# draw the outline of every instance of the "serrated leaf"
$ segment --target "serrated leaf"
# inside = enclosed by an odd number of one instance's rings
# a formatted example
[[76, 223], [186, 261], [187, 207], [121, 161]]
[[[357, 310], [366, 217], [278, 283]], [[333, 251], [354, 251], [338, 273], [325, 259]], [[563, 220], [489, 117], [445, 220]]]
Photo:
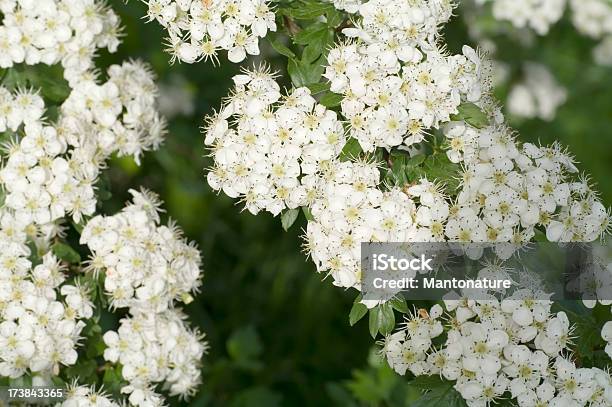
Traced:
[[282, 213], [281, 216], [281, 223], [284, 230], [287, 231], [294, 224], [298, 217], [299, 213], [299, 209], [295, 208], [297, 209], [289, 209]]
[[368, 310], [367, 306], [359, 302], [354, 302], [350, 311], [349, 316], [349, 322], [350, 326], [353, 326], [367, 314]]
[[363, 151], [361, 146], [357, 140], [353, 138], [348, 138], [347, 142], [343, 148], [339, 157], [341, 161], [347, 161], [356, 158]]
[[311, 42], [320, 41], [324, 37], [329, 30], [328, 26], [324, 23], [319, 22], [310, 25], [300, 31], [293, 36], [293, 43], [301, 45], [307, 45], [313, 43]]
[[343, 95], [334, 93], [332, 92], [328, 92], [320, 99], [319, 103], [328, 108], [332, 108], [340, 105], [344, 97]]
[[296, 87], [308, 86], [309, 84], [319, 83], [324, 70], [323, 63], [325, 57], [321, 57], [312, 63], [304, 63], [303, 61], [299, 61], [295, 59], [290, 59], [288, 63], [287, 69], [293, 84]]
[[291, 8], [286, 8], [282, 9], [282, 13], [286, 15], [290, 16], [296, 19], [313, 19], [325, 14], [325, 13], [334, 8], [333, 4], [325, 2], [313, 1], [301, 1], [297, 7]]
[[474, 127], [479, 129], [485, 127], [489, 125], [489, 120], [487, 116], [482, 111], [478, 106], [473, 103], [469, 102], [465, 102], [458, 106], [458, 114], [450, 116], [452, 120], [462, 120]]
[[54, 255], [58, 258], [69, 263], [80, 263], [81, 259], [80, 255], [73, 248], [66, 244], [59, 242], [55, 242], [51, 248]]

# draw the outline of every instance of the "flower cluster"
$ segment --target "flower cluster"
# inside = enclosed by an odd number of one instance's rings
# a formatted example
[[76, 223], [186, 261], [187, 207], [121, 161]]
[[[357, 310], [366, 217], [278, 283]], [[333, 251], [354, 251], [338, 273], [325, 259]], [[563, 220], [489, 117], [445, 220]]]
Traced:
[[0, 376], [17, 378], [25, 374], [45, 376], [58, 374], [60, 365], [73, 365], [77, 359], [76, 347], [79, 341], [81, 332], [85, 324], [82, 320], [92, 317], [92, 307], [87, 291], [77, 283], [73, 285], [66, 283], [67, 276], [63, 267], [52, 253], [47, 253], [34, 266], [31, 251], [27, 244], [29, 227], [2, 208], [0, 217]]
[[547, 34], [551, 26], [560, 20], [563, 15], [565, 8], [566, 0], [476, 0], [477, 4], [492, 3], [492, 9], [493, 15], [496, 19], [501, 20], [510, 21], [515, 27], [520, 28], [531, 27], [538, 35], [543, 35]]
[[[164, 382], [171, 395], [191, 395], [200, 382], [200, 360], [206, 348], [202, 334], [187, 327], [185, 315], [173, 308], [175, 301], [190, 302], [200, 280], [200, 253], [192, 243], [188, 243], [174, 224], [159, 226], [160, 203], [153, 193], [131, 191], [134, 201], [119, 214], [111, 217], [98, 216], [90, 220], [82, 231], [81, 241], [91, 248], [94, 256], [89, 263], [80, 264], [59, 254], [71, 250], [60, 240], [66, 237], [62, 221], [69, 214], [77, 225], [96, 210], [95, 185], [108, 157], [131, 155], [138, 164], [143, 153], [160, 145], [165, 134], [165, 122], [156, 109], [157, 88], [153, 72], [137, 60], [109, 66], [103, 82], [92, 61], [97, 49], [106, 48], [113, 53], [118, 44], [119, 29], [117, 16], [102, 3], [94, 0], [58, 1], [7, 0], [0, 2], [2, 24], [0, 31], [0, 67], [11, 67], [14, 63], [37, 64], [62, 64], [71, 93], [56, 111], [46, 111], [40, 92], [21, 87], [11, 90], [0, 86], [0, 131], [11, 140], [2, 145], [6, 156], [0, 171], [0, 182], [4, 191], [0, 218], [0, 375], [12, 379], [27, 375], [36, 383], [47, 385], [60, 373], [60, 366], [78, 364], [78, 349], [87, 319], [92, 319], [94, 306], [89, 295], [101, 272], [105, 273], [104, 287], [109, 295], [112, 308], [129, 307], [130, 316], [123, 319], [118, 333], [109, 330], [105, 335], [107, 361], [121, 362], [123, 376], [129, 383], [121, 389], [135, 406], [164, 405], [165, 400], [151, 389], [158, 383]], [[62, 406], [119, 406], [102, 392], [73, 382]], [[74, 276], [73, 268], [92, 270], [95, 278]], [[125, 354], [125, 341], [129, 342], [129, 354]]]
[[[543, 299], [543, 294], [527, 289], [522, 289], [515, 292], [509, 297], [500, 301], [492, 297], [478, 300], [462, 299], [444, 300], [447, 312], [448, 329], [444, 329], [441, 322], [442, 308], [436, 304], [429, 313], [424, 309], [409, 315], [404, 328], [385, 338], [383, 352], [390, 366], [401, 375], [408, 371], [415, 375], [436, 375], [455, 382], [454, 386], [470, 406], [486, 406], [500, 401], [508, 392], [520, 407], [532, 407], [544, 405], [575, 406], [606, 406], [612, 403], [612, 379], [609, 373], [597, 368], [577, 368], [567, 355], [572, 336], [572, 330], [565, 312], [551, 313], [552, 301]], [[431, 345], [434, 338], [443, 339], [443, 346], [437, 348]]]
[[80, 242], [87, 245], [93, 254], [88, 269], [95, 273], [103, 272], [105, 276], [104, 287], [110, 298], [112, 307], [117, 308], [129, 307], [131, 314], [141, 314], [158, 313], [170, 309], [174, 301], [190, 299], [189, 293], [197, 289], [200, 283], [200, 253], [193, 243], [188, 242], [182, 235], [180, 229], [172, 223], [167, 226], [161, 225], [159, 214], [161, 203], [156, 195], [148, 191], [129, 190], [134, 200], [117, 214], [112, 216], [99, 215], [89, 220], [82, 232]]
[[[389, 52], [385, 55], [371, 51], [369, 47], [353, 42], [349, 42], [332, 49], [328, 57], [328, 64], [324, 75], [330, 82], [332, 91], [344, 95], [341, 107], [342, 114], [350, 123], [349, 135], [357, 140], [365, 151], [372, 151], [378, 147], [393, 147], [401, 145], [412, 145], [423, 140], [426, 128], [437, 127], [442, 123], [450, 120], [450, 116], [457, 113], [457, 108], [461, 102], [460, 91], [459, 72], [474, 71], [474, 63], [464, 55], [447, 57], [436, 51], [430, 51], [424, 56], [414, 48], [419, 60], [425, 57], [422, 61], [402, 67], [397, 61], [395, 53]], [[472, 49], [465, 47], [469, 56], [476, 56]], [[385, 66], [385, 59], [388, 55], [390, 66]]]
[[[463, 163], [462, 188], [457, 197], [455, 212], [459, 221], [457, 239], [461, 241], [523, 242], [531, 240], [534, 235], [534, 226], [545, 227], [547, 240], [555, 242], [593, 241], [608, 233], [610, 226], [609, 214], [585, 179], [569, 177], [577, 172], [572, 157], [557, 144], [547, 147], [539, 147], [531, 143], [519, 144], [511, 130], [499, 123], [477, 130], [460, 122], [448, 124], [446, 134], [450, 141], [451, 150], [447, 153], [451, 161]], [[468, 230], [478, 230], [477, 234], [467, 234]]]
[[93, 214], [96, 202], [94, 191], [94, 185], [106, 159], [113, 153], [133, 155], [137, 160], [143, 151], [156, 147], [161, 143], [165, 130], [165, 123], [155, 110], [156, 89], [152, 75], [143, 63], [130, 62], [113, 66], [108, 69], [109, 80], [100, 86], [94, 77], [78, 82], [60, 109], [60, 114], [56, 123], [48, 124], [44, 116], [44, 102], [37, 93], [23, 88], [13, 94], [0, 87], [0, 129], [16, 133], [22, 128], [24, 136], [5, 145], [8, 157], [0, 173], [0, 181], [7, 191], [6, 206], [14, 211], [16, 217], [26, 223], [46, 224], [71, 214], [76, 223], [84, 216]]
[[198, 332], [189, 329], [184, 321], [187, 317], [177, 310], [171, 309], [158, 314], [141, 313], [131, 317], [123, 318], [117, 331], [109, 331], [104, 334], [104, 341], [107, 347], [104, 352], [104, 359], [114, 363], [120, 362], [122, 369], [122, 376], [130, 383], [121, 389], [122, 393], [129, 394], [130, 405], [140, 406], [163, 405], [163, 398], [155, 392], [154, 387], [157, 383], [164, 383], [164, 387], [168, 389], [170, 395], [188, 396], [193, 394], [200, 383], [200, 361], [206, 349], [206, 343], [202, 341], [203, 335]]
[[376, 241], [400, 242], [413, 240], [417, 232], [416, 224], [412, 221], [416, 211], [414, 203], [405, 193], [398, 189], [383, 192], [377, 188], [380, 176], [377, 166], [370, 162], [335, 162], [324, 171], [317, 187], [318, 194], [311, 207], [311, 212], [314, 219], [308, 223], [306, 234], [307, 250], [315, 263], [318, 272], [324, 272], [332, 276], [335, 285], [343, 287], [359, 287], [361, 283], [360, 248], [361, 242]]
[[80, 385], [75, 382], [68, 387], [65, 400], [58, 405], [61, 407], [119, 407], [121, 405], [112, 400], [101, 390], [96, 390], [94, 386], [89, 387]]
[[612, 4], [606, 0], [570, 0], [570, 5], [572, 13], [572, 20], [574, 25], [578, 31], [594, 39], [600, 39], [612, 35]]
[[81, 235], [81, 243], [87, 245], [93, 253], [87, 270], [94, 273], [104, 273], [104, 286], [113, 308], [129, 308], [130, 317], [122, 318], [118, 331], [108, 331], [103, 335], [107, 347], [103, 357], [112, 363], [121, 362], [122, 376], [130, 383], [122, 388], [122, 392], [129, 394], [130, 403], [140, 406], [159, 405], [163, 400], [153, 389], [155, 383], [165, 382], [172, 395], [190, 395], [200, 382], [199, 362], [207, 346], [199, 332], [189, 330], [184, 321], [186, 317], [173, 307], [176, 301], [188, 302], [192, 300], [190, 293], [197, 290], [200, 283], [200, 253], [193, 243], [187, 242], [176, 225], [160, 226], [161, 201], [152, 192], [129, 190], [134, 199], [121, 212], [113, 216], [96, 216], [87, 223]]
[[549, 31], [551, 26], [558, 22], [564, 14], [567, 4], [569, 4], [570, 18], [577, 31], [596, 40], [601, 40], [600, 44], [592, 51], [596, 62], [603, 65], [612, 65], [612, 8], [612, 4], [607, 0], [475, 0], [478, 5], [492, 4], [492, 14], [495, 19], [511, 22], [513, 26], [520, 29], [530, 26], [538, 35], [546, 35]]
[[343, 30], [346, 35], [356, 39], [338, 45], [330, 51], [324, 77], [329, 80], [332, 91], [343, 95], [341, 113], [350, 123], [350, 136], [358, 140], [365, 151], [371, 151], [378, 147], [394, 147], [402, 144], [409, 145], [420, 142], [428, 128], [438, 128], [440, 123], [448, 121], [451, 114], [456, 114], [463, 95], [466, 100], [478, 100], [482, 91], [482, 83], [479, 79], [481, 68], [477, 54], [469, 47], [464, 47], [464, 55], [447, 56], [437, 47], [438, 27], [450, 17], [452, 8], [449, 2], [439, 1], [406, 3], [383, 0], [373, 0], [360, 5], [356, 27]]
[[9, 0], [1, 2], [0, 9], [3, 16], [0, 28], [0, 67], [5, 68], [21, 63], [32, 65], [43, 63], [49, 65], [61, 63], [64, 68], [65, 78], [71, 83], [77, 81], [90, 70], [94, 68], [93, 59], [98, 49], [105, 48], [114, 53], [119, 43], [120, 29], [118, 16], [101, 1], [87, 0]]
[[[330, 274], [338, 286], [360, 288], [359, 244], [364, 241], [401, 241], [526, 242], [533, 238], [536, 227], [544, 228], [550, 241], [591, 241], [606, 233], [610, 227], [609, 214], [585, 180], [575, 176], [577, 170], [571, 157], [556, 144], [546, 147], [518, 143], [513, 133], [503, 122], [503, 116], [488, 95], [487, 66], [472, 48], [464, 47], [464, 55], [446, 56], [437, 50], [437, 26], [447, 19], [453, 8], [446, 2], [413, 2], [409, 5], [373, 0], [362, 4], [354, 27], [344, 33], [357, 38], [337, 46], [330, 51], [325, 76], [330, 82], [331, 91], [342, 94], [341, 112], [348, 120], [349, 136], [366, 152], [418, 143], [429, 128], [443, 127], [448, 159], [461, 166], [462, 184], [453, 199], [446, 195], [443, 185], [421, 178], [403, 189], [391, 188], [381, 182], [380, 164], [369, 158], [354, 162], [339, 154], [342, 143], [335, 149], [327, 149], [328, 154], [307, 172], [304, 168], [305, 150], [298, 148], [273, 148], [279, 132], [278, 118], [285, 108], [269, 108], [281, 96], [271, 75], [253, 74], [236, 76], [237, 88], [219, 114], [210, 119], [206, 132], [208, 145], [212, 140], [216, 167], [207, 176], [210, 185], [232, 197], [241, 197], [253, 214], [263, 208], [277, 215], [284, 207], [309, 206], [312, 216], [307, 225], [306, 248], [320, 272]], [[461, 103], [474, 104], [485, 113], [490, 124], [477, 128], [463, 121], [450, 120]], [[279, 199], [278, 174], [293, 174], [285, 183], [296, 189], [307, 200]], [[292, 119], [293, 128], [299, 134], [311, 130], [308, 122]], [[227, 120], [238, 107], [235, 130], [230, 128]], [[307, 90], [297, 89], [294, 94], [303, 94], [310, 100]], [[283, 196], [292, 196], [291, 189], [282, 188]], [[299, 174], [308, 174], [298, 181]]]
[[339, 10], [343, 10], [349, 13], [353, 13], [357, 12], [362, 2], [362, 0], [332, 0], [335, 8]]
[[259, 38], [264, 37], [268, 31], [276, 31], [275, 17], [266, 0], [142, 0], [148, 7], [146, 18], [150, 21], [155, 20], [168, 31], [168, 50], [172, 56], [172, 61], [177, 60], [189, 63], [193, 63], [200, 60], [217, 59], [217, 52], [221, 49], [226, 50], [229, 61], [237, 63], [243, 61], [247, 55], [259, 55]]
[[559, 85], [550, 71], [543, 65], [535, 63], [526, 63], [524, 67], [524, 80], [520, 83], [514, 85], [510, 91], [507, 101], [507, 107], [509, 112], [513, 115], [526, 118], [540, 118], [544, 120], [550, 121], [554, 119], [558, 107], [564, 103], [567, 97], [566, 89]]
[[229, 197], [240, 197], [245, 203], [248, 210], [255, 214], [262, 210], [266, 210], [276, 215], [286, 208], [294, 208], [307, 205], [313, 198], [313, 178], [323, 164], [339, 155], [345, 144], [344, 128], [337, 118], [336, 114], [317, 103], [307, 88], [298, 88], [283, 97], [273, 75], [263, 68], [234, 76], [235, 90], [219, 113], [209, 119], [205, 134], [205, 143], [211, 146], [215, 164], [208, 174], [208, 182], [214, 190], [223, 190]]

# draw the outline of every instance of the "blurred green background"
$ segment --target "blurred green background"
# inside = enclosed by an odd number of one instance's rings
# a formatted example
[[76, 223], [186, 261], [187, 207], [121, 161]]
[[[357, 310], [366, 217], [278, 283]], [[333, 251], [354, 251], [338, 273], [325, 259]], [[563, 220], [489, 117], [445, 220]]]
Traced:
[[[376, 406], [409, 405], [407, 394], [416, 391], [405, 385], [402, 378], [394, 376], [376, 357], [365, 319], [352, 328], [347, 317], [356, 293], [335, 288], [314, 271], [314, 266], [301, 251], [301, 230], [306, 224], [302, 216], [287, 234], [281, 228], [280, 221], [267, 214], [251, 216], [232, 200], [211, 190], [205, 180], [205, 169], [212, 163], [205, 155], [200, 127], [204, 116], [217, 108], [231, 86], [231, 78], [240, 68], [221, 59], [221, 67], [209, 63], [168, 65], [169, 56], [163, 52], [163, 32], [156, 23], [145, 24], [143, 18], [146, 6], [138, 1], [113, 0], [109, 3], [120, 16], [125, 28], [123, 43], [117, 54], [102, 54], [98, 60], [100, 68], [131, 58], [139, 58], [151, 64], [159, 77], [166, 110], [183, 107], [185, 111], [171, 118], [167, 141], [159, 151], [146, 154], [141, 167], [129, 159], [115, 159], [107, 172], [111, 182], [112, 198], [103, 203], [103, 213], [115, 213], [129, 197], [127, 189], [143, 186], [159, 193], [165, 202], [168, 216], [178, 221], [188, 237], [197, 242], [203, 254], [204, 280], [202, 293], [187, 308], [193, 322], [206, 332], [211, 348], [204, 362], [202, 390], [189, 403], [173, 401], [179, 405], [210, 406]], [[535, 38], [530, 46], [519, 46], [516, 38], [503, 24], [488, 22], [488, 28], [494, 31], [498, 50], [496, 57], [509, 64], [511, 77], [520, 74], [521, 60], [537, 61], [547, 65], [568, 91], [568, 101], [563, 105], [552, 123], [535, 120], [512, 122], [525, 140], [547, 143], [557, 140], [569, 146], [584, 170], [596, 180], [605, 202], [612, 202], [611, 164], [612, 160], [612, 70], [595, 66], [591, 57], [592, 42], [578, 35], [568, 21], [558, 24], [546, 38]], [[464, 21], [456, 17], [445, 32], [452, 52], [460, 52], [461, 45], [470, 42]], [[283, 65], [264, 39], [261, 43], [262, 58], [280, 69]], [[509, 89], [502, 87], [496, 91], [503, 98]]]

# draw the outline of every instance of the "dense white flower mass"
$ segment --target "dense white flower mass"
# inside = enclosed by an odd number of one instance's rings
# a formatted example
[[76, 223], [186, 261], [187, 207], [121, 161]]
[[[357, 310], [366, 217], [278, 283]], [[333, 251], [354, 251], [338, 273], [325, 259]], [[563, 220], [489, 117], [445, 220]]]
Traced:
[[[304, 166], [313, 156], [303, 144], [309, 140], [301, 134], [314, 134], [311, 129], [323, 122], [311, 119], [312, 115], [291, 116], [289, 129], [283, 123], [287, 102], [277, 107], [276, 102], [282, 97], [272, 75], [258, 71], [235, 77], [236, 89], [218, 114], [211, 118], [205, 131], [207, 144], [212, 146], [215, 165], [208, 175], [208, 184], [232, 197], [240, 197], [253, 214], [264, 208], [276, 215], [287, 207], [308, 206], [312, 216], [307, 225], [306, 249], [320, 272], [332, 277], [336, 286], [360, 288], [360, 244], [365, 241], [395, 241], [526, 242], [532, 239], [537, 228], [544, 230], [549, 241], [593, 241], [606, 233], [610, 226], [609, 213], [584, 179], [577, 177], [573, 159], [557, 144], [547, 147], [518, 143], [514, 134], [503, 122], [503, 116], [488, 96], [490, 84], [487, 65], [473, 49], [464, 46], [463, 55], [446, 55], [438, 50], [438, 27], [451, 16], [452, 7], [447, 1], [399, 3], [373, 0], [360, 5], [354, 27], [343, 31], [353, 39], [330, 50], [325, 75], [332, 92], [342, 94], [341, 113], [347, 120], [348, 136], [366, 152], [420, 143], [428, 131], [441, 127], [448, 142], [445, 147], [449, 160], [460, 167], [461, 183], [453, 198], [446, 193], [443, 185], [422, 178], [401, 189], [382, 184], [380, 167], [392, 165], [369, 159], [355, 160], [340, 154], [345, 138], [334, 147], [327, 146], [311, 165]], [[455, 119], [460, 103], [475, 103], [486, 115], [490, 124], [479, 128]], [[310, 112], [315, 103], [307, 90], [301, 87], [289, 94], [289, 105], [303, 105], [304, 112]], [[334, 118], [324, 129], [334, 128], [334, 141], [338, 140], [334, 113], [315, 106], [318, 116]], [[285, 138], [298, 143], [277, 142]]]
[[[524, 289], [518, 291], [512, 296], [500, 302], [491, 295], [490, 299], [470, 300], [464, 298], [444, 300], [451, 328], [445, 332], [441, 322], [443, 310], [436, 304], [429, 312], [421, 310], [408, 315], [404, 328], [385, 338], [382, 351], [390, 366], [398, 373], [404, 375], [408, 371], [415, 375], [436, 375], [455, 382], [454, 386], [470, 407], [491, 405], [501, 400], [505, 392], [509, 392], [520, 407], [553, 406], [609, 406], [612, 402], [612, 379], [609, 373], [597, 368], [579, 368], [565, 356], [572, 339], [570, 325], [564, 312], [551, 313], [551, 301], [541, 299], [543, 294]], [[433, 347], [433, 339], [445, 337], [443, 347]]]
[[64, 76], [71, 83], [78, 80], [89, 71], [94, 68], [93, 59], [98, 49], [105, 48], [114, 53], [119, 45], [120, 30], [118, 17], [103, 1], [91, 0], [5, 0], [0, 3], [0, 10], [2, 14], [2, 22], [0, 26], [0, 67], [7, 68], [20, 63], [31, 65], [42, 63], [49, 65], [61, 63], [64, 68]]
[[566, 4], [566, 0], [475, 0], [479, 4], [492, 3], [492, 9], [493, 15], [496, 19], [510, 21], [516, 28], [531, 28], [537, 33], [541, 35], [548, 33], [550, 27], [558, 21], [562, 16], [564, 12]]
[[168, 46], [167, 50], [172, 56], [172, 61], [177, 60], [189, 63], [210, 59], [217, 60], [217, 52], [222, 49], [227, 51], [228, 60], [237, 63], [242, 61], [249, 55], [259, 55], [259, 39], [266, 36], [268, 31], [276, 31], [275, 17], [269, 5], [269, 1], [261, 0], [142, 0], [148, 7], [146, 18], [150, 21], [155, 20], [167, 30], [168, 34], [167, 42]]
[[90, 271], [104, 273], [105, 277], [104, 287], [110, 298], [112, 307], [117, 308], [129, 307], [131, 314], [159, 313], [171, 307], [174, 301], [190, 299], [190, 293], [198, 288], [200, 283], [200, 254], [194, 243], [186, 240], [177, 226], [171, 223], [167, 226], [160, 225], [159, 211], [161, 203], [156, 195], [148, 191], [129, 190], [134, 199], [118, 214], [111, 216], [99, 215], [89, 220], [82, 232], [80, 242], [87, 245], [93, 254], [89, 266]]
[[193, 393], [200, 382], [200, 360], [207, 347], [202, 335], [196, 330], [191, 330], [184, 321], [187, 317], [174, 307], [175, 302], [188, 302], [192, 300], [191, 293], [198, 289], [201, 276], [200, 268], [201, 262], [200, 253], [193, 243], [186, 240], [178, 227], [173, 224], [161, 227], [159, 214], [161, 203], [156, 195], [150, 192], [130, 190], [133, 200], [119, 213], [112, 216], [96, 216], [87, 223], [81, 235], [81, 243], [87, 245], [93, 253], [87, 271], [104, 274], [104, 286], [112, 308], [129, 308], [130, 316], [123, 318], [117, 331], [107, 331], [103, 336], [106, 346], [104, 358], [113, 363], [121, 363], [121, 375], [129, 383], [120, 390], [129, 396], [130, 404], [140, 406], [163, 405], [164, 399], [153, 389], [157, 383], [164, 382], [171, 395], [187, 396]]
[[205, 133], [205, 143], [211, 147], [215, 165], [208, 174], [209, 185], [216, 190], [223, 190], [229, 197], [240, 197], [250, 212], [255, 214], [264, 209], [276, 215], [286, 208], [294, 208], [306, 205], [313, 201], [313, 177], [326, 162], [338, 156], [344, 147], [346, 138], [344, 129], [334, 112], [317, 103], [307, 88], [295, 89], [285, 96], [281, 95], [280, 88], [273, 75], [265, 69], [260, 68], [234, 77], [235, 87], [230, 97], [217, 115], [209, 118]]
[[521, 82], [514, 85], [510, 91], [507, 100], [507, 107], [509, 112], [513, 115], [526, 118], [540, 118], [549, 122], [554, 119], [558, 107], [564, 103], [567, 97], [567, 92], [556, 80], [546, 66], [535, 63], [526, 63], [524, 66], [524, 78]]
[[154, 391], [154, 386], [162, 382], [171, 395], [180, 395], [185, 396], [193, 394], [200, 383], [200, 361], [207, 347], [206, 343], [202, 341], [203, 335], [196, 330], [190, 330], [184, 321], [187, 317], [178, 310], [173, 309], [157, 314], [144, 313], [122, 319], [118, 331], [109, 331], [104, 334], [104, 341], [107, 347], [104, 353], [104, 359], [114, 363], [120, 363], [122, 367], [122, 376], [130, 383], [121, 389], [122, 393], [129, 394], [129, 401], [132, 405], [139, 406], [161, 405], [164, 399]]
[[447, 1], [418, 1], [410, 3], [384, 0], [373, 0], [359, 6], [360, 19], [355, 22], [356, 27], [343, 30], [344, 34], [355, 39], [339, 44], [330, 51], [324, 77], [329, 80], [332, 92], [338, 93], [344, 96], [341, 106], [342, 115], [350, 122], [350, 136], [358, 140], [365, 151], [372, 151], [378, 147], [394, 147], [402, 144], [409, 145], [420, 142], [428, 128], [438, 128], [441, 123], [448, 121], [463, 99], [478, 100], [485, 84], [479, 79], [483, 68], [475, 51], [468, 47], [463, 48], [464, 54], [448, 56], [437, 47], [439, 26], [450, 18], [453, 6]]
[[27, 244], [28, 234], [31, 229], [27, 224], [17, 219], [5, 209], [0, 209], [0, 376], [17, 378], [25, 374], [45, 376], [58, 374], [61, 365], [73, 365], [77, 359], [76, 347], [79, 341], [81, 332], [85, 324], [82, 320], [92, 317], [92, 305], [89, 299], [87, 290], [78, 284], [72, 285], [65, 283], [67, 276], [64, 268], [53, 254], [47, 253], [34, 265], [30, 259], [31, 251]]
[[93, 215], [96, 203], [94, 185], [106, 159], [113, 153], [120, 155], [133, 155], [137, 161], [143, 152], [159, 146], [165, 133], [165, 122], [158, 114], [155, 108], [156, 89], [152, 75], [146, 66], [137, 62], [130, 62], [120, 65], [112, 65], [108, 71], [109, 80], [101, 85], [93, 76], [76, 84], [67, 100], [62, 104], [57, 122], [49, 124], [44, 117], [45, 111], [43, 99], [35, 92], [23, 88], [13, 94], [0, 87], [0, 129], [17, 133], [22, 127], [24, 136], [4, 146], [8, 156], [0, 172], [0, 181], [7, 192], [5, 205], [15, 212], [15, 216], [24, 222], [42, 224], [52, 222], [70, 214], [76, 223], [85, 215]]
[[[77, 225], [96, 211], [95, 184], [110, 155], [132, 156], [137, 164], [145, 151], [158, 148], [165, 135], [165, 122], [156, 109], [157, 88], [154, 75], [145, 64], [135, 61], [110, 66], [102, 79], [93, 62], [97, 50], [103, 47], [114, 53], [119, 41], [118, 17], [101, 2], [91, 0], [63, 1], [0, 0], [2, 23], [0, 30], [0, 67], [7, 68], [19, 63], [31, 65], [61, 63], [70, 89], [69, 95], [55, 111], [47, 111], [40, 91], [18, 86], [11, 90], [0, 86], [0, 130], [6, 138], [0, 176], [3, 199], [0, 213], [0, 376], [15, 379], [25, 375], [47, 386], [60, 372], [60, 367], [78, 364], [78, 348], [83, 342], [84, 328], [90, 323], [95, 327], [93, 298], [100, 298], [91, 285], [99, 275], [75, 276], [80, 267], [105, 274], [104, 288], [109, 295], [112, 308], [129, 307], [130, 316], [122, 320], [119, 335], [112, 330], [105, 334], [107, 360], [115, 362], [121, 359], [123, 376], [127, 383], [122, 389], [134, 406], [165, 405], [165, 399], [153, 391], [152, 387], [162, 380], [171, 395], [190, 396], [200, 382], [200, 359], [206, 348], [200, 333], [187, 327], [184, 314], [173, 308], [175, 301], [190, 302], [200, 280], [200, 254], [193, 244], [186, 241], [174, 224], [159, 226], [160, 203], [152, 193], [131, 191], [134, 201], [119, 214], [111, 217], [98, 216], [90, 220], [82, 231], [81, 240], [89, 245], [94, 255], [89, 264], [55, 257], [56, 245], [72, 251], [62, 240], [66, 237], [62, 219], [69, 215]], [[74, 383], [69, 386], [63, 406], [119, 406], [101, 391]], [[139, 351], [123, 355], [123, 345], [113, 349], [113, 334], [120, 344], [127, 339]], [[157, 370], [145, 374], [142, 370], [152, 366]], [[143, 355], [153, 364], [142, 365]]]

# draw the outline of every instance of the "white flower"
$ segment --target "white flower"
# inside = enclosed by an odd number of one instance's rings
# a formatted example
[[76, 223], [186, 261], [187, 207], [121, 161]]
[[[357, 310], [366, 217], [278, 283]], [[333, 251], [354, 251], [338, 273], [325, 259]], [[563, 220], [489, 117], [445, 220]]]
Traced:
[[276, 31], [275, 18], [268, 1], [264, 0], [181, 0], [147, 0], [147, 18], [149, 22], [155, 20], [167, 30], [168, 34], [167, 42], [168, 46], [167, 51], [172, 54], [172, 62], [176, 59], [188, 63], [193, 63], [203, 59], [210, 59], [217, 60], [217, 50], [222, 49], [228, 51], [228, 60], [237, 63], [242, 61], [249, 55], [259, 55], [259, 38], [265, 37], [268, 31]]

